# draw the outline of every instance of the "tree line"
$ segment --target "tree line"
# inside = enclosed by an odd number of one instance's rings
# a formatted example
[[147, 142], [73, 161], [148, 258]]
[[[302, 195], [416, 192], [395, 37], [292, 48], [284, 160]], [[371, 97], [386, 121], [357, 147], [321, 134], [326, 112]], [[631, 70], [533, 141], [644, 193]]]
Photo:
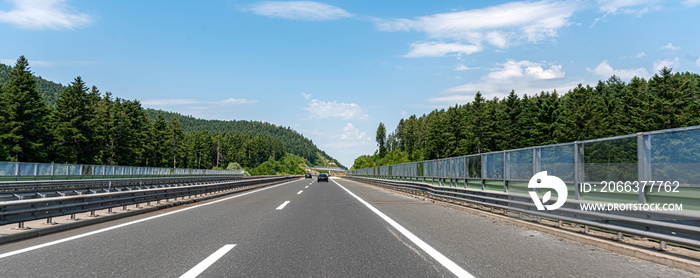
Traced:
[[[168, 120], [161, 114], [150, 116], [137, 100], [127, 100], [113, 97], [111, 93], [101, 93], [96, 86], [88, 87], [81, 77], [76, 77], [55, 100], [55, 105], [50, 105], [39, 92], [36, 80], [30, 70], [28, 60], [22, 55], [10, 71], [6, 73], [6, 82], [0, 85], [0, 160], [27, 162], [44, 162], [190, 168], [210, 169], [237, 168], [242, 166], [255, 174], [277, 174], [277, 170], [287, 170], [294, 167], [282, 167], [280, 160], [299, 165], [309, 163], [305, 159], [290, 153], [281, 140], [265, 134], [256, 134], [253, 129], [249, 132], [229, 133], [201, 130], [186, 132], [176, 116]], [[255, 168], [269, 161], [263, 169]]]
[[[54, 106], [57, 100], [60, 95], [66, 88], [64, 85], [47, 80], [39, 76], [33, 76], [37, 86], [37, 89], [45, 102], [50, 106]], [[9, 80], [9, 75], [12, 69], [10, 66], [0, 63], [0, 86], [4, 83]]]
[[[601, 138], [654, 130], [700, 125], [700, 75], [692, 73], [673, 73], [671, 69], [665, 68], [647, 80], [635, 76], [627, 84], [615, 75], [604, 81], [600, 81], [593, 87], [580, 84], [561, 96], [556, 91], [521, 97], [513, 91], [505, 98], [485, 99], [479, 91], [472, 102], [430, 112], [419, 117], [415, 115], [400, 120], [395, 130], [387, 135], [386, 127], [380, 122], [376, 135], [378, 150], [372, 155], [362, 155], [355, 160], [353, 168], [358, 169], [370, 167], [504, 150]], [[636, 158], [636, 149], [635, 152], [630, 157]]]
[[233, 120], [229, 121], [221, 120], [205, 120], [183, 115], [176, 113], [152, 109], [146, 109], [146, 113], [153, 118], [159, 115], [163, 115], [166, 121], [170, 121], [176, 117], [181, 124], [184, 132], [198, 132], [207, 131], [212, 133], [231, 134], [236, 134], [245, 133], [256, 134], [273, 138], [282, 142], [285, 152], [293, 154], [307, 160], [312, 165], [326, 166], [324, 160], [328, 160], [342, 167], [340, 163], [321, 150], [311, 141], [289, 127], [281, 127], [271, 123], [256, 121]]

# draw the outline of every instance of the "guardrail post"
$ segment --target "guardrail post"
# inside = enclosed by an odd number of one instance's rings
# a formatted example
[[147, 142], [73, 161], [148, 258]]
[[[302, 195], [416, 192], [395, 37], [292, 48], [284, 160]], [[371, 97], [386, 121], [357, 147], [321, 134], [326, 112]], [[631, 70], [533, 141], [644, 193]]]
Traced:
[[30, 228], [25, 227], [25, 223], [23, 222], [19, 222], [17, 227], [12, 229], [19, 230], [27, 230]]
[[504, 150], [503, 155], [503, 176], [502, 174], [503, 180], [503, 192], [506, 193], [508, 192], [507, 187], [507, 175], [509, 175], [509, 171], [508, 164], [509, 160], [509, 156]]
[[[638, 168], [638, 181], [648, 181], [652, 180], [651, 173], [651, 148], [650, 135], [643, 133], [637, 133], [637, 150], [638, 160], [637, 164]], [[646, 194], [644, 190], [640, 190], [638, 198], [640, 204], [643, 204], [647, 202], [646, 198]]]
[[617, 241], [621, 241], [625, 238], [624, 237], [622, 232], [617, 232], [617, 235], [615, 239]]
[[583, 159], [584, 155], [584, 145], [576, 141], [574, 144], [574, 176], [575, 196], [575, 200], [581, 199], [580, 185], [583, 181], [583, 176], [584, 172], [583, 171], [584, 163]]
[[19, 163], [21, 162], [16, 162], [15, 164], [16, 168], [15, 166], [15, 171], [16, 181], [19, 181], [19, 169], [20, 165]]
[[481, 190], [484, 191], [485, 191], [485, 179], [484, 181], [485, 169], [486, 167], [483, 154], [480, 154], [481, 166], [481, 173], [480, 177], [481, 181]]
[[[541, 151], [536, 147], [534, 147], [533, 150], [533, 173], [539, 173], [541, 169]], [[534, 188], [530, 190], [532, 191], [535, 192], [539, 191], [535, 188]]]

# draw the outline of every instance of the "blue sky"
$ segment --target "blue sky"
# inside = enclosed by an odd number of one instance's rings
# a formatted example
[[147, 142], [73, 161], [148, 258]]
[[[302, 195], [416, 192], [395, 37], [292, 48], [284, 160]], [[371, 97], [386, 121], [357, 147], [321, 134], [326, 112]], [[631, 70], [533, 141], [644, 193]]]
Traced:
[[47, 79], [66, 85], [79, 75], [89, 84], [123, 99], [139, 99], [145, 107], [156, 108], [207, 119], [264, 121], [293, 128], [312, 140], [322, 149], [349, 167], [357, 156], [372, 153], [376, 148], [374, 134], [380, 121], [392, 131], [400, 118], [471, 101], [478, 90], [488, 98], [503, 97], [513, 90], [522, 95], [555, 90], [563, 94], [579, 83], [591, 85], [614, 74], [627, 81], [633, 76], [649, 77], [666, 65], [677, 71], [700, 72], [700, 0], [661, 1], [657, 0], [503, 1], [234, 1], [218, 0], [186, 1], [0, 0], [0, 62], [11, 65], [22, 54], [28, 58], [33, 72]]

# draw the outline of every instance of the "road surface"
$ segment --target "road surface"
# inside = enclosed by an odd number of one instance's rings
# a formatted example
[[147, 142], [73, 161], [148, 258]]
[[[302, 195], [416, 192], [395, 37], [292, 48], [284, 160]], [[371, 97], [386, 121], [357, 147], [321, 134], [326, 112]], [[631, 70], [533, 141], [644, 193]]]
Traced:
[[329, 183], [302, 179], [207, 201], [173, 208], [0, 246], [0, 272], [2, 277], [456, 277], [692, 277], [689, 273], [616, 254], [487, 218], [379, 188], [333, 177]]

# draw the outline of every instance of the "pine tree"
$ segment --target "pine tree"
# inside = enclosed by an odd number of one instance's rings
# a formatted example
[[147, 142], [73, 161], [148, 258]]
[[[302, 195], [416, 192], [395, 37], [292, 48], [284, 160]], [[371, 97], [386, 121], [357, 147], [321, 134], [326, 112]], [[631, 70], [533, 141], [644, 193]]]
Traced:
[[426, 117], [426, 139], [424, 151], [424, 157], [429, 158], [427, 159], [443, 158], [447, 156], [446, 150], [447, 138], [444, 136], [447, 131], [446, 119], [444, 110], [434, 110]]
[[[2, 128], [3, 128], [1, 123], [4, 123], [4, 119], [2, 114], [5, 110], [6, 112], [5, 106], [2, 100], [4, 92], [4, 89], [1, 83], [0, 85], [0, 132], [2, 132]], [[3, 144], [2, 140], [0, 140], [0, 159], [5, 160], [8, 155], [5, 147]]]
[[183, 140], [183, 136], [182, 127], [180, 123], [177, 118], [173, 118], [168, 125], [170, 146], [170, 154], [172, 157], [173, 164], [173, 168], [177, 168], [177, 159], [182, 149]]
[[216, 142], [216, 162], [215, 164], [217, 168], [224, 164], [226, 160], [226, 155], [225, 157], [224, 150], [227, 148], [224, 146], [225, 142], [226, 141], [222, 142], [222, 135], [217, 133], [214, 139]]
[[149, 130], [148, 121], [138, 101], [125, 101], [117, 97], [111, 106], [110, 113], [110, 120], [111, 124], [108, 130], [106, 152], [110, 160], [110, 164], [119, 165], [127, 165], [134, 166], [145, 165], [144, 147], [148, 128]]
[[450, 107], [447, 111], [445, 116], [445, 120], [447, 127], [443, 135], [447, 141], [445, 146], [446, 148], [444, 152], [446, 156], [457, 156], [465, 154], [464, 151], [459, 148], [460, 142], [461, 140], [465, 140], [466, 136], [466, 125], [465, 116], [462, 109], [459, 105], [455, 105], [455, 107]]
[[522, 112], [521, 101], [518, 95], [512, 90], [507, 97], [502, 100], [499, 104], [500, 109], [498, 115], [496, 115], [496, 120], [501, 130], [498, 137], [497, 148], [500, 150], [512, 149], [519, 148], [521, 139], [517, 124]]
[[46, 155], [45, 146], [48, 142], [45, 121], [49, 110], [36, 88], [36, 83], [28, 65], [28, 61], [24, 56], [20, 56], [9, 75], [9, 81], [4, 89], [0, 91], [0, 138], [0, 144], [4, 146], [6, 155], [9, 155], [9, 159], [15, 161], [27, 161], [38, 162], [45, 161]]
[[101, 94], [95, 85], [90, 90], [86, 95], [86, 117], [87, 123], [85, 131], [85, 135], [88, 141], [84, 147], [81, 155], [85, 156], [85, 163], [98, 163], [101, 143], [104, 139], [104, 125], [100, 120], [100, 114], [103, 107]]
[[90, 128], [91, 114], [88, 110], [87, 86], [81, 77], [76, 77], [69, 87], [62, 93], [57, 101], [55, 110], [51, 117], [51, 123], [53, 127], [54, 143], [54, 149], [56, 162], [67, 163], [86, 163], [92, 161], [93, 157], [89, 157], [89, 152], [84, 147], [90, 143], [90, 137], [91, 132]]
[[128, 116], [131, 120], [131, 125], [129, 128], [131, 139], [131, 144], [129, 147], [133, 161], [130, 165], [144, 166], [147, 164], [146, 155], [148, 143], [146, 142], [148, 133], [150, 129], [150, 122], [148, 117], [138, 100], [124, 102], [127, 108]]
[[100, 118], [103, 125], [105, 127], [104, 132], [104, 140], [102, 143], [100, 154], [100, 159], [103, 164], [116, 165], [118, 161], [115, 161], [117, 145], [118, 129], [119, 125], [124, 124], [118, 117], [120, 114], [119, 108], [117, 102], [121, 101], [117, 98], [116, 100], [112, 99], [111, 93], [107, 92], [103, 98], [102, 102], [103, 104], [103, 109], [100, 114]]
[[152, 141], [154, 154], [153, 155], [154, 165], [158, 167], [166, 167], [169, 165], [168, 160], [169, 148], [170, 150], [168, 139], [170, 132], [168, 129], [168, 125], [165, 120], [162, 114], [158, 114], [155, 120], [152, 124], [152, 130], [153, 136]]
[[488, 115], [489, 108], [487, 103], [480, 92], [477, 92], [471, 106], [472, 113], [470, 125], [471, 127], [469, 135], [471, 139], [470, 146], [471, 153], [481, 153], [491, 151], [491, 146], [489, 146], [490, 137], [490, 131], [489, 129], [492, 124], [490, 115]]
[[672, 128], [680, 126], [679, 111], [683, 111], [683, 104], [685, 100], [682, 93], [679, 89], [679, 84], [677, 76], [672, 73], [672, 69], [665, 67], [650, 79], [648, 84], [651, 97], [651, 105], [655, 112], [650, 116], [653, 120], [653, 130], [666, 129]]
[[113, 102], [111, 96], [111, 92], [106, 92], [104, 96], [98, 95], [97, 104], [95, 108], [95, 115], [93, 123], [94, 127], [95, 135], [94, 139], [96, 151], [96, 163], [101, 164], [111, 164], [107, 154], [107, 148], [109, 140], [109, 133], [112, 128], [113, 124], [110, 114], [111, 106]]
[[380, 158], [385, 156], [387, 152], [386, 145], [386, 129], [383, 123], [380, 122], [380, 123], [376, 132], [376, 141], [378, 145]]
[[580, 84], [561, 98], [556, 126], [554, 134], [555, 141], [559, 143], [584, 140], [589, 139], [592, 133], [593, 125], [591, 121], [591, 108], [593, 89], [589, 86], [584, 87]]

